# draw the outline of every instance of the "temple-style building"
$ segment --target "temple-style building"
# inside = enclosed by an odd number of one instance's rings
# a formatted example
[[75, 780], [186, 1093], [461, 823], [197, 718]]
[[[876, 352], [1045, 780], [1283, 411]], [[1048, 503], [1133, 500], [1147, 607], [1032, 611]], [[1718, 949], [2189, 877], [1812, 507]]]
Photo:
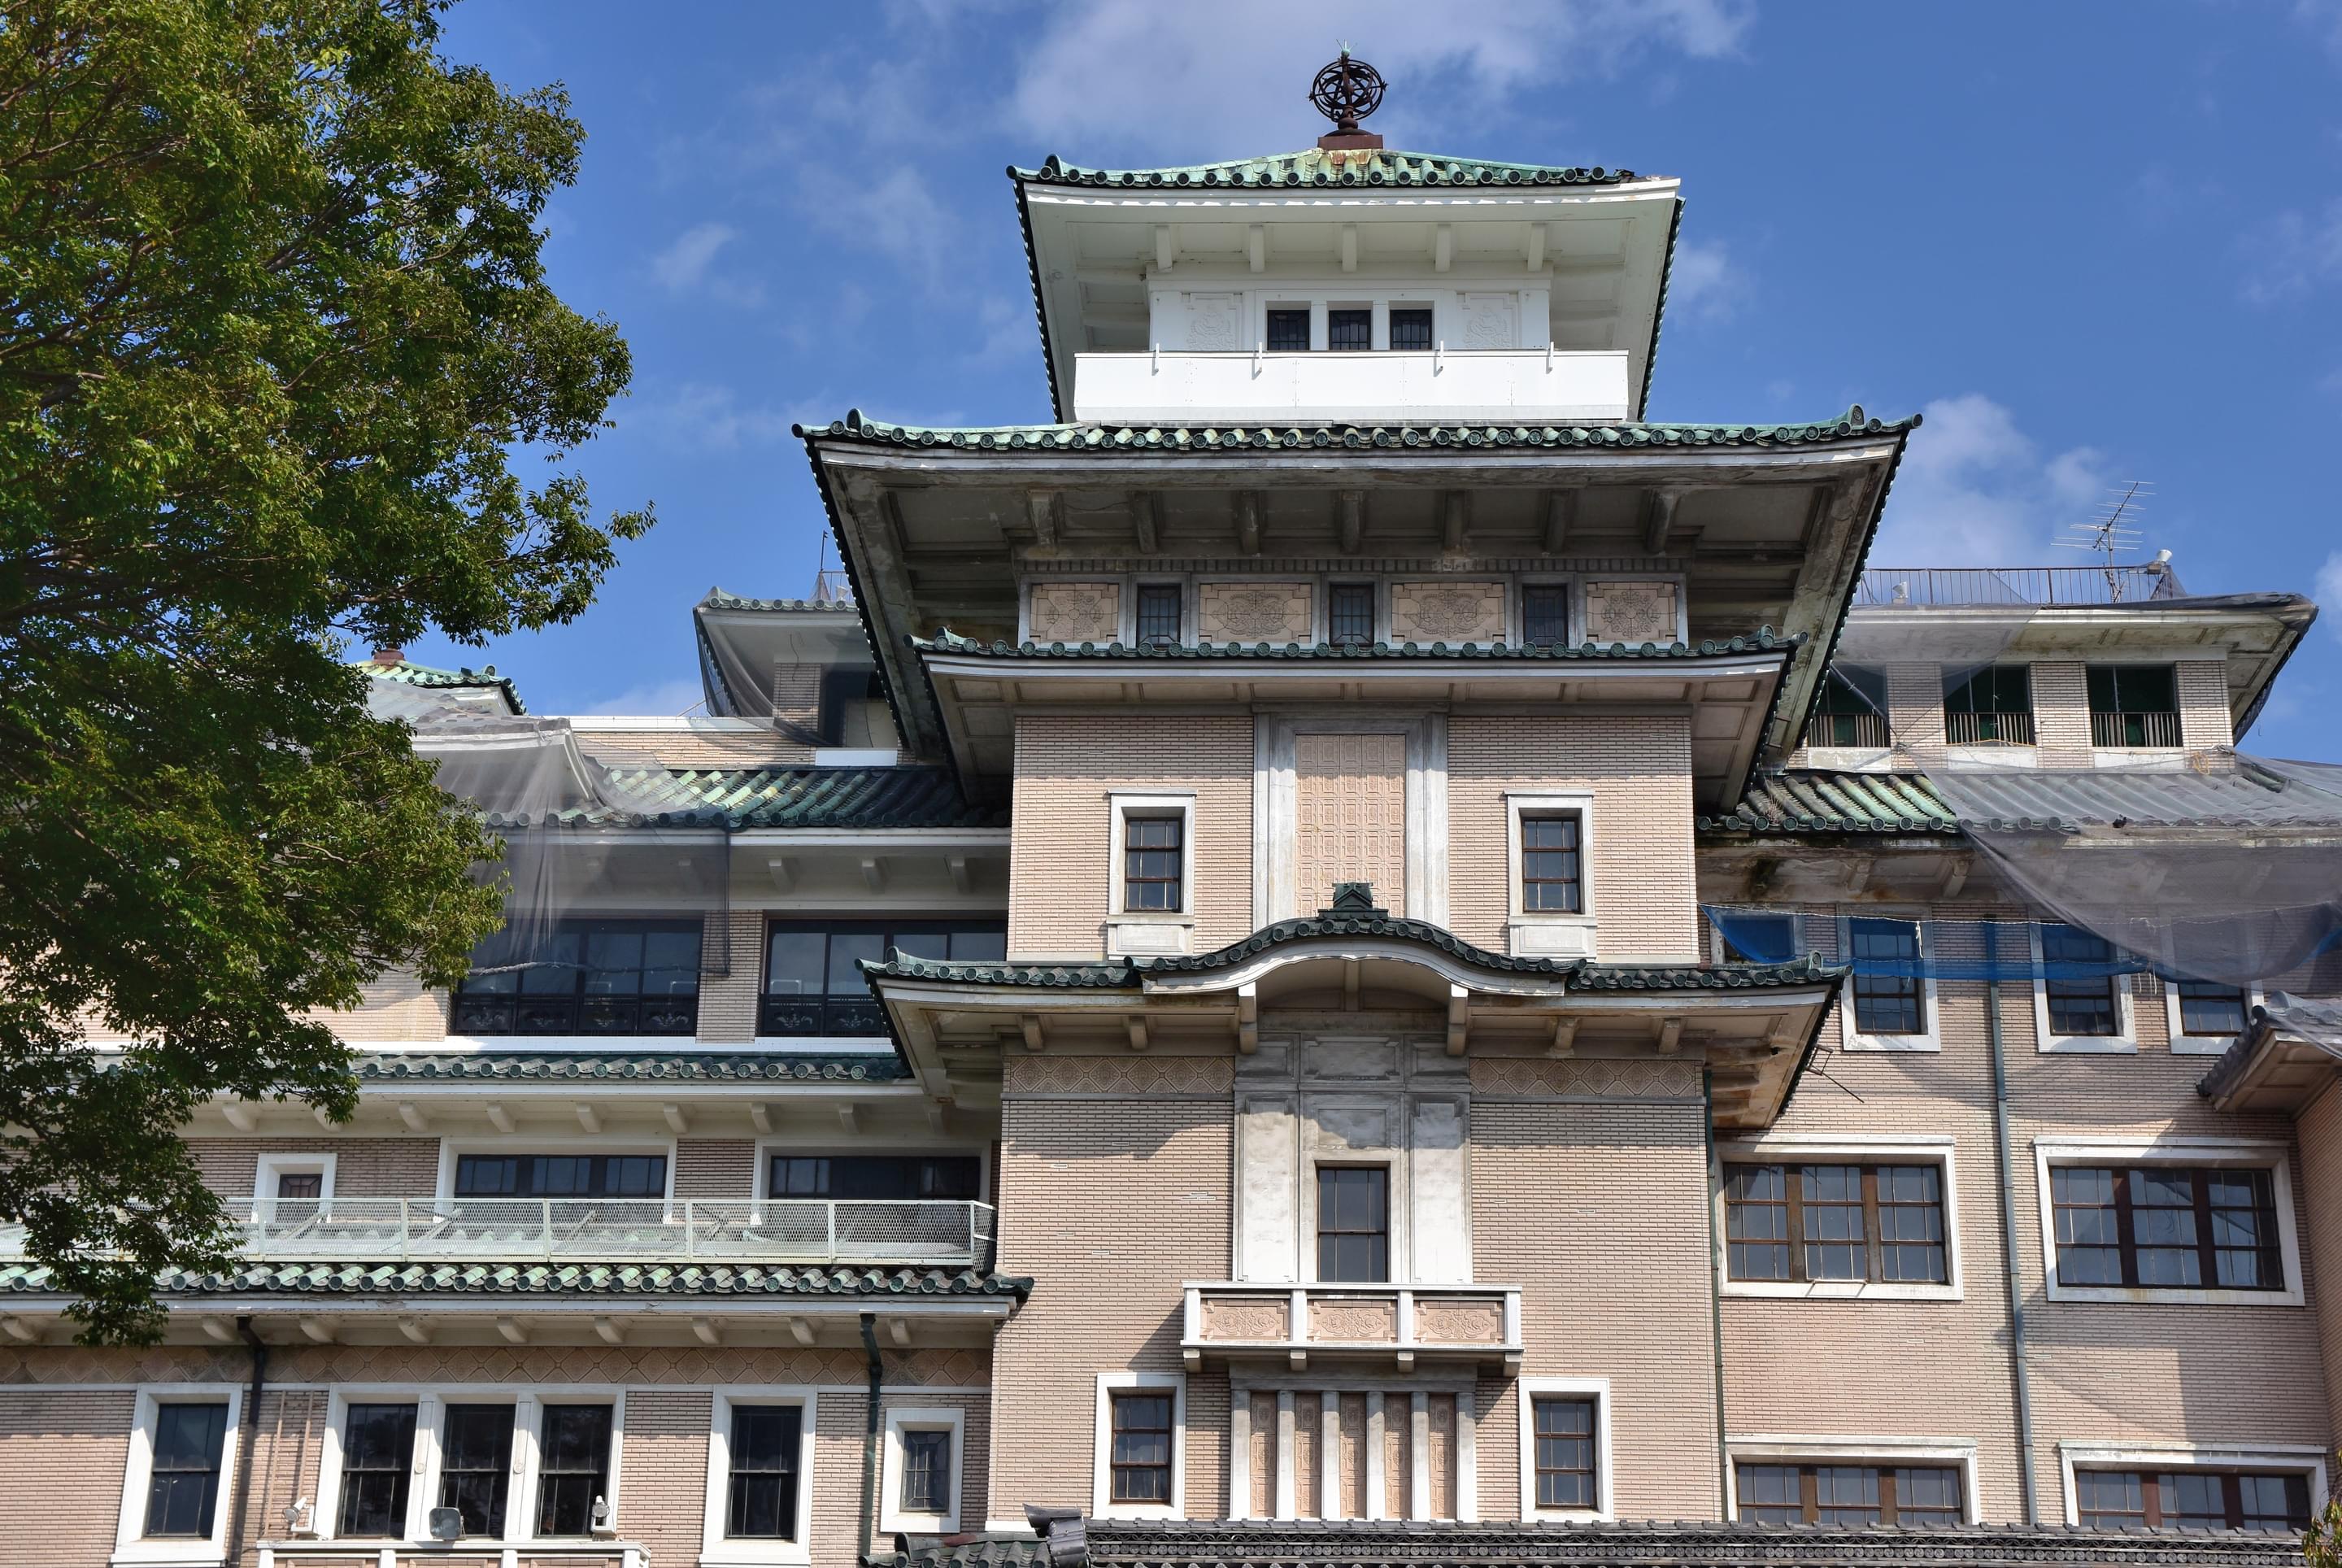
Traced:
[[[2342, 845], [2342, 786], [2240, 749], [2315, 608], [2297, 595], [2192, 596], [2171, 560], [1969, 572], [1867, 561], [1915, 417], [1683, 425], [1646, 417], [1682, 196], [1672, 177], [1399, 153], [1358, 126], [1380, 84], [1346, 55], [1318, 83], [1334, 130], [1308, 150], [1198, 167], [1012, 169], [1056, 424], [933, 430], [853, 413], [799, 433], [844, 564], [804, 600], [712, 593], [694, 608], [706, 718], [536, 717], [521, 678], [371, 659], [378, 699], [512, 844], [512, 921], [452, 996], [394, 974], [337, 1020], [363, 1091], [346, 1124], [285, 1102], [208, 1104], [185, 1138], [243, 1233], [235, 1270], [164, 1279], [165, 1343], [82, 1349], [42, 1269], [0, 1259], [0, 1564], [38, 1568], [853, 1568], [856, 1563], [1181, 1568], [1189, 1563], [2296, 1563], [2342, 1430], [2342, 1056], [2320, 893], [2289, 890]], [[2141, 923], [2212, 881], [2244, 907], [2214, 930]]]

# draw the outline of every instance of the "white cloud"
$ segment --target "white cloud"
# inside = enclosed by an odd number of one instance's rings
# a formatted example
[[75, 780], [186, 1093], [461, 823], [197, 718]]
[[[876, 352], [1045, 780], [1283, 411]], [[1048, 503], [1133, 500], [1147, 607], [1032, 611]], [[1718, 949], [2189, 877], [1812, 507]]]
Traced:
[[2315, 597], [2323, 610], [2330, 631], [2338, 640], [2342, 640], [2342, 549], [2328, 555], [2317, 571], [2315, 581]]
[[2052, 542], [2067, 524], [2090, 518], [2110, 482], [2105, 453], [2087, 447], [2074, 447], [2043, 459], [2009, 409], [1979, 393], [1930, 402], [1905, 455], [1870, 560], [1887, 567], [1999, 567], [2054, 564]]
[[2342, 282], [2342, 198], [2330, 203], [2322, 215], [2309, 216], [2292, 210], [2283, 212], [2243, 242], [2245, 270], [2242, 290], [2245, 297], [2254, 304], [2280, 303], [2301, 298], [2324, 284]]
[[705, 696], [698, 681], [678, 679], [636, 686], [581, 709], [586, 715], [644, 717], [673, 717], [698, 711]]
[[1666, 306], [1669, 316], [1676, 320], [1723, 321], [1736, 313], [1751, 290], [1746, 272], [1732, 260], [1726, 245], [1677, 243], [1669, 271]]
[[793, 423], [827, 420], [832, 415], [818, 397], [802, 399], [785, 408], [743, 406], [731, 387], [706, 383], [682, 382], [668, 387], [637, 391], [616, 420], [621, 432], [639, 432], [664, 447], [682, 452], [710, 453], [771, 445], [788, 438]]
[[718, 252], [739, 236], [739, 231], [727, 224], [714, 221], [698, 224], [684, 232], [652, 261], [652, 272], [656, 280], [672, 294], [704, 294], [725, 304], [746, 307], [762, 302], [762, 286], [711, 271]]
[[953, 252], [957, 222], [916, 169], [896, 168], [874, 184], [851, 177], [826, 176], [807, 182], [808, 213], [816, 226], [844, 240], [881, 253], [931, 286], [942, 286], [944, 258]]

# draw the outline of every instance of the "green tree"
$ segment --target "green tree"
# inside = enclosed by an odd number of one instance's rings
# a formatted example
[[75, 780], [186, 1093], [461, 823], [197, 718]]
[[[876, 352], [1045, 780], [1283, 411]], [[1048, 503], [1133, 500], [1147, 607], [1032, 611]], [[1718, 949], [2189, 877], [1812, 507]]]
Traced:
[[[2312, 1520], [2305, 1539], [2305, 1556], [2310, 1568], [2342, 1568], [2342, 1493], [2328, 1496], [2320, 1511]], [[2342, 1450], [2338, 1450], [2336, 1456], [2338, 1464], [2342, 1464]]]
[[[437, 792], [405, 728], [370, 718], [346, 649], [407, 641], [432, 625], [465, 642], [574, 618], [648, 511], [596, 520], [569, 459], [628, 381], [629, 356], [613, 324], [571, 311], [545, 283], [538, 223], [548, 193], [574, 179], [582, 132], [557, 88], [515, 95], [438, 54], [438, 5], [421, 0], [0, 0], [0, 1220], [20, 1222], [91, 1340], [153, 1337], [158, 1271], [219, 1266], [228, 1233], [174, 1132], [207, 1096], [288, 1097], [345, 1116], [355, 1093], [345, 1054], [317, 1011], [355, 1006], [366, 981], [395, 965], [445, 984], [496, 919], [497, 895], [469, 874], [497, 846]], [[84, 1042], [92, 1020], [134, 1042], [101, 1052]], [[515, 470], [521, 457], [548, 462], [531, 487]]]

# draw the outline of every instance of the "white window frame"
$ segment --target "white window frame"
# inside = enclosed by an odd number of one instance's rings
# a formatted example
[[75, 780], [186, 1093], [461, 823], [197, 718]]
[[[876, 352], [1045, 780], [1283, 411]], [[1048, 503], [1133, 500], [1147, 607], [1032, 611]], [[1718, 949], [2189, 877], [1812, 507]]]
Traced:
[[1564, 599], [1564, 640], [1554, 647], [1574, 647], [1582, 642], [1582, 637], [1572, 637], [1582, 632], [1582, 624], [1576, 618], [1582, 606], [1574, 588], [1575, 578], [1573, 574], [1527, 573], [1515, 575], [1508, 586], [1507, 607], [1513, 646], [1530, 647], [1526, 634], [1526, 596], [1529, 589], [1558, 588]]
[[[2183, 1033], [2177, 979], [2163, 975], [2161, 981], [2168, 1049], [2175, 1056], [2222, 1056], [2235, 1041], [2236, 1036], [2193, 1036]], [[2259, 986], [2240, 986], [2247, 1030], [2251, 1028], [2251, 1010], [2257, 1006], [2266, 1005], [2266, 994]]]
[[[1941, 1052], [1941, 1016], [1937, 979], [1925, 971], [1920, 978], [1924, 1029], [1911, 1035], [1864, 1033], [1858, 1028], [1854, 984], [1856, 977], [1849, 973], [1847, 991], [1839, 1010], [1842, 1049], [1851, 1051], [1909, 1052]], [[1917, 929], [1918, 958], [1923, 966], [1929, 960], [1931, 922], [1927, 918], [1884, 911], [1837, 916], [1837, 937], [1842, 961], [1852, 962], [1851, 925], [1857, 919], [1907, 923]]]
[[2061, 1036], [2051, 1033], [2042, 942], [2043, 921], [2028, 922], [2028, 942], [2037, 977], [2031, 987], [2037, 1048], [2037, 1053], [2104, 1054], [2136, 1054], [2138, 1050], [2135, 1000], [2127, 973], [2110, 976], [2117, 1009], [2117, 1031], [2114, 1036]]
[[678, 1140], [579, 1134], [544, 1136], [525, 1132], [482, 1138], [442, 1139], [435, 1188], [435, 1201], [444, 1203], [457, 1201], [454, 1191], [460, 1155], [595, 1154], [625, 1156], [658, 1155], [665, 1157], [665, 1187], [658, 1199], [625, 1200], [635, 1201], [658, 1201], [674, 1205]]
[[[1155, 789], [1146, 790], [1110, 790], [1106, 793], [1109, 813], [1108, 906], [1106, 950], [1109, 956], [1185, 954], [1196, 920], [1196, 791]], [[1127, 823], [1132, 818], [1176, 817], [1182, 824], [1180, 907], [1171, 910], [1130, 910], [1126, 909], [1125, 858]]]
[[[886, 1412], [879, 1528], [882, 1533], [951, 1534], [959, 1531], [966, 1463], [965, 1410], [958, 1406], [906, 1406], [890, 1408]], [[908, 1431], [929, 1432], [945, 1431], [952, 1434], [948, 1507], [941, 1513], [906, 1512], [899, 1501], [906, 1461], [904, 1433]]]
[[2105, 1442], [2067, 1440], [2057, 1445], [2067, 1525], [2080, 1527], [2077, 1470], [2247, 1470], [2299, 1473], [2309, 1477], [2310, 1508], [2313, 1518], [2325, 1506], [2328, 1493], [2327, 1452], [2318, 1445], [2292, 1444], [2230, 1446], [2175, 1442]]
[[[1596, 826], [1596, 799], [1593, 790], [1546, 790], [1505, 792], [1508, 894], [1508, 952], [1513, 956], [1593, 958], [1596, 953], [1598, 920], [1594, 890]], [[1578, 823], [1580, 869], [1580, 910], [1575, 913], [1525, 909], [1524, 818], [1575, 815]]]
[[[115, 1548], [109, 1563], [155, 1568], [219, 1568], [225, 1562], [229, 1517], [235, 1506], [234, 1482], [242, 1428], [244, 1388], [236, 1383], [174, 1383], [142, 1386], [137, 1390]], [[152, 1473], [155, 1439], [160, 1406], [183, 1403], [225, 1403], [226, 1412], [211, 1531], [205, 1538], [148, 1538], [143, 1534]]]
[[1877, 1135], [1772, 1133], [1744, 1141], [1718, 1141], [1714, 1181], [1716, 1236], [1725, 1238], [1728, 1209], [1725, 1196], [1724, 1166], [1736, 1163], [1861, 1162], [1937, 1165], [1940, 1174], [1947, 1275], [1946, 1283], [1877, 1281], [1742, 1281], [1728, 1278], [1728, 1254], [1719, 1248], [1716, 1261], [1718, 1291], [1726, 1296], [1779, 1299], [1956, 1301], [1964, 1299], [1961, 1239], [1955, 1165], [1956, 1140], [1952, 1135]]
[[[1412, 1250], [1410, 1161], [1406, 1150], [1318, 1150], [1313, 1147], [1304, 1151], [1297, 1216], [1298, 1277], [1302, 1284], [1376, 1289], [1376, 1282], [1327, 1282], [1317, 1277], [1320, 1171], [1326, 1169], [1380, 1169], [1386, 1176], [1386, 1285], [1398, 1286], [1416, 1280]], [[1309, 1097], [1316, 1107], [1332, 1107], [1345, 1097], [1321, 1094]]]
[[[417, 1409], [404, 1543], [429, 1543], [428, 1519], [439, 1492], [445, 1407], [449, 1404], [512, 1404], [514, 1419], [504, 1527], [495, 1537], [465, 1537], [465, 1543], [487, 1546], [545, 1540], [569, 1541], [605, 1538], [597, 1534], [537, 1538], [533, 1524], [540, 1466], [542, 1413], [545, 1404], [608, 1404], [613, 1412], [604, 1497], [611, 1506], [610, 1535], [617, 1533], [626, 1408], [624, 1389], [606, 1384], [545, 1385], [532, 1383], [432, 1384], [340, 1384], [330, 1390], [326, 1424], [321, 1437], [318, 1481], [312, 1519], [317, 1541], [338, 1541], [338, 1511], [347, 1408], [351, 1403], [414, 1403]], [[389, 1545], [402, 1544], [400, 1539], [367, 1536], [346, 1539]]]
[[[2121, 1139], [2062, 1138], [2034, 1142], [2043, 1271], [2048, 1300], [2058, 1302], [2302, 1307], [2306, 1300], [2287, 1145], [2277, 1141], [2177, 1138], [2147, 1141]], [[2050, 1171], [2056, 1167], [2109, 1164], [2258, 1169], [2270, 1171], [2285, 1287], [2282, 1291], [2062, 1284], [2057, 1278], [2054, 1194]]]
[[[703, 1568], [756, 1568], [768, 1564], [802, 1564], [810, 1563], [818, 1392], [809, 1385], [726, 1385], [713, 1390], [708, 1436], [702, 1553], [698, 1560]], [[798, 1405], [801, 1423], [795, 1539], [786, 1541], [727, 1537], [732, 1420], [734, 1405]]]
[[[1612, 1457], [1611, 1383], [1607, 1377], [1524, 1376], [1516, 1380], [1519, 1439], [1519, 1518], [1524, 1521], [1559, 1520], [1608, 1523], [1616, 1522]], [[1592, 1399], [1595, 1405], [1595, 1437], [1596, 1476], [1596, 1505], [1593, 1510], [1540, 1507], [1536, 1502], [1534, 1402], [1539, 1395]]]
[[263, 1153], [257, 1157], [253, 1185], [253, 1219], [265, 1217], [274, 1223], [277, 1199], [275, 1189], [279, 1174], [319, 1173], [321, 1180], [320, 1203], [334, 1198], [338, 1154], [330, 1152]]
[[1888, 1468], [1904, 1465], [1953, 1467], [1960, 1472], [1962, 1524], [1974, 1525], [1981, 1521], [1977, 1439], [1968, 1437], [1928, 1438], [1784, 1434], [1754, 1434], [1726, 1437], [1726, 1518], [1738, 1521], [1737, 1467], [1741, 1462], [1778, 1464], [1860, 1464]]
[[[1186, 1392], [1184, 1373], [1126, 1372], [1098, 1373], [1094, 1417], [1093, 1518], [1177, 1520], [1186, 1518]], [[1164, 1391], [1172, 1394], [1171, 1501], [1166, 1505], [1111, 1502], [1110, 1454], [1112, 1436], [1110, 1396], [1116, 1392]]]

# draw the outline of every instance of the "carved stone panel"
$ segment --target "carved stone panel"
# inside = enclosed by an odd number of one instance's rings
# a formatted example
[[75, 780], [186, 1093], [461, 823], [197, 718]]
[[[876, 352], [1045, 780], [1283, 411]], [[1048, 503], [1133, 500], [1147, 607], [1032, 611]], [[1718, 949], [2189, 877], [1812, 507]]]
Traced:
[[1307, 584], [1295, 584], [1205, 581], [1197, 588], [1198, 635], [1202, 640], [1215, 642], [1312, 642], [1312, 597]]
[[1518, 298], [1515, 294], [1467, 293], [1462, 297], [1462, 347], [1468, 349], [1509, 349], [1518, 347], [1517, 322]]
[[1670, 581], [1636, 580], [1594, 581], [1586, 584], [1587, 639], [1597, 644], [1625, 643], [1635, 646], [1647, 641], [1664, 646], [1674, 643], [1679, 638], [1676, 584]]
[[1505, 636], [1504, 589], [1500, 582], [1438, 580], [1393, 582], [1392, 586], [1392, 641], [1494, 643]]
[[1311, 1100], [1307, 1115], [1313, 1130], [1312, 1149], [1326, 1152], [1384, 1150], [1397, 1147], [1393, 1127], [1395, 1105], [1329, 1104], [1321, 1100]]
[[1310, 1339], [1313, 1342], [1389, 1343], [1396, 1341], [1396, 1301], [1391, 1299], [1312, 1296], [1309, 1301]]
[[1200, 293], [1187, 295], [1187, 347], [1193, 351], [1233, 351], [1240, 348], [1238, 297], [1233, 294]]
[[1032, 590], [1029, 621], [1031, 639], [1037, 643], [1112, 642], [1119, 636], [1119, 585], [1109, 582], [1068, 582], [1036, 585]]
[[1503, 1306], [1500, 1299], [1440, 1299], [1417, 1296], [1415, 1306], [1416, 1337], [1418, 1342], [1436, 1344], [1497, 1344], [1503, 1342]]
[[1216, 1297], [1206, 1294], [1200, 1302], [1202, 1337], [1208, 1341], [1282, 1341], [1289, 1338], [1289, 1305], [1287, 1301], [1256, 1296]]

